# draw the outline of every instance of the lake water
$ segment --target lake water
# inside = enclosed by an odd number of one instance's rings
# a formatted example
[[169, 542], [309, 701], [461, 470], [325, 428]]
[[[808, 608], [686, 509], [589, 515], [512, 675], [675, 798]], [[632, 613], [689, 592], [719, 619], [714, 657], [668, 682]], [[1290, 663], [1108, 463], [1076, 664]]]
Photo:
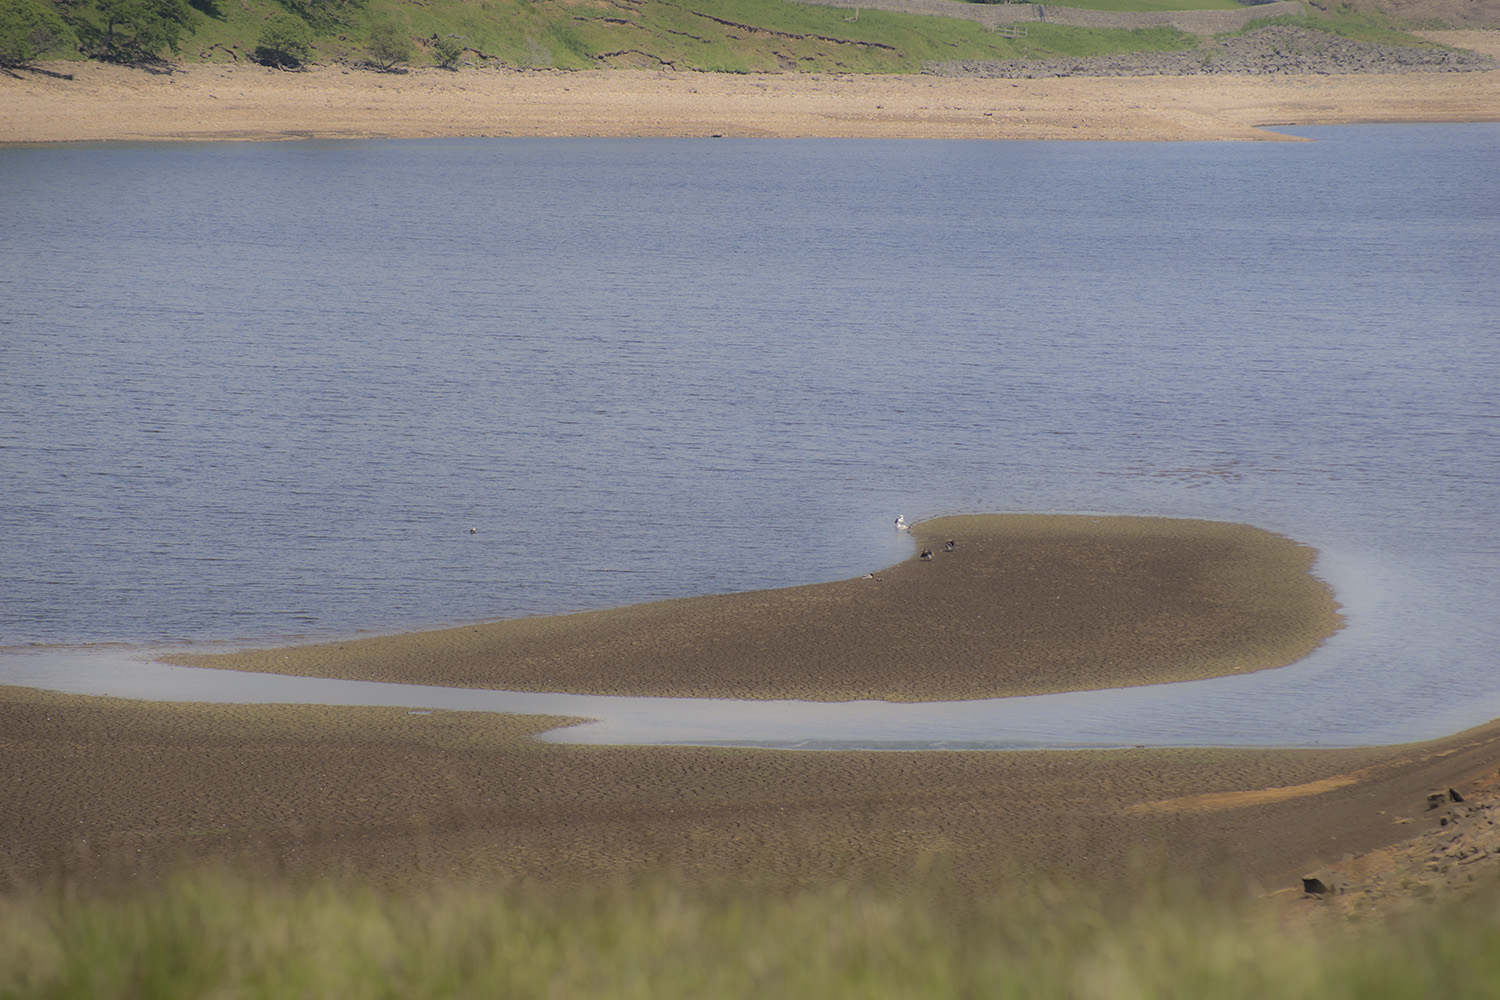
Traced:
[[[1351, 624], [1308, 661], [1275, 673], [1086, 699], [1089, 712], [1027, 704], [1013, 724], [1041, 726], [1026, 745], [1110, 742], [1361, 742], [1424, 738], [1500, 716], [1500, 125], [1408, 125], [1294, 129], [1315, 142], [1180, 144], [773, 140], [478, 140], [0, 147], [0, 642], [33, 681], [43, 661], [23, 651], [101, 642], [142, 646], [279, 641], [561, 611], [842, 578], [891, 564], [908, 554], [890, 519], [969, 511], [1081, 511], [1244, 520], [1317, 546]], [[864, 740], [985, 739], [872, 721]], [[725, 735], [739, 742], [846, 737]]]

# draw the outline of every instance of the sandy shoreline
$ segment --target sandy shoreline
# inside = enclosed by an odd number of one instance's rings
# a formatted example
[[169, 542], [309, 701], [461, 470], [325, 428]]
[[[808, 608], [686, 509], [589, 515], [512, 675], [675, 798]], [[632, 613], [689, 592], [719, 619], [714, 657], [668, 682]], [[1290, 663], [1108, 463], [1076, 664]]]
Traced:
[[721, 136], [981, 139], [1242, 140], [1283, 138], [1267, 127], [1334, 123], [1500, 121], [1500, 71], [1326, 76], [1071, 78], [1043, 80], [977, 80], [921, 76], [739, 75], [634, 71], [542, 72], [418, 69], [398, 76], [324, 66], [293, 74], [258, 67], [192, 64], [163, 75], [95, 63], [55, 63], [46, 68], [74, 79], [24, 72], [18, 78], [0, 75], [0, 143], [147, 140], [233, 140], [495, 136]]

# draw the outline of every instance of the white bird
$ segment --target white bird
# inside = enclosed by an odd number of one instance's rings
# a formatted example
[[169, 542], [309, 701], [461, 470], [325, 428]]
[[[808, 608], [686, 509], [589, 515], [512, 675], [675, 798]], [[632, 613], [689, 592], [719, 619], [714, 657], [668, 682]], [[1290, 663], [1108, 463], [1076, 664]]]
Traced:
[[894, 525], [897, 531], [902, 531], [910, 530], [906, 522], [903, 515], [899, 515], [895, 518]]

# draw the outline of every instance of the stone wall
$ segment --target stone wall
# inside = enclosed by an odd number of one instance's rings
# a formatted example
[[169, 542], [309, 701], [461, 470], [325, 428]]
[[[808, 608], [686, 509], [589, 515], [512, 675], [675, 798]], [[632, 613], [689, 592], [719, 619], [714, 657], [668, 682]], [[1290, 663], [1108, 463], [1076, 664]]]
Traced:
[[797, 2], [861, 10], [878, 10], [966, 19], [992, 27], [1013, 23], [1042, 21], [1073, 26], [1130, 29], [1161, 26], [1171, 26], [1190, 33], [1208, 35], [1237, 30], [1253, 19], [1303, 13], [1302, 4], [1293, 0], [1279, 0], [1231, 10], [1120, 13], [1025, 3], [983, 4], [960, 2], [956, 0], [793, 0]]

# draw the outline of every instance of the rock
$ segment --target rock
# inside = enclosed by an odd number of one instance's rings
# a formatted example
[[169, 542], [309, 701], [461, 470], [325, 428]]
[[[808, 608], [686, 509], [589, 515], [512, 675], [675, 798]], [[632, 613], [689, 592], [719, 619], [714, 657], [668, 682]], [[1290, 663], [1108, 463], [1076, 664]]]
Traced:
[[1445, 790], [1436, 790], [1427, 794], [1427, 801], [1429, 810], [1441, 807], [1449, 802], [1460, 803], [1464, 801], [1463, 796], [1456, 790], [1451, 787]]
[[1321, 871], [1302, 876], [1304, 893], [1311, 896], [1321, 896], [1343, 892], [1345, 885], [1345, 881], [1342, 876], [1335, 872], [1327, 871]]

